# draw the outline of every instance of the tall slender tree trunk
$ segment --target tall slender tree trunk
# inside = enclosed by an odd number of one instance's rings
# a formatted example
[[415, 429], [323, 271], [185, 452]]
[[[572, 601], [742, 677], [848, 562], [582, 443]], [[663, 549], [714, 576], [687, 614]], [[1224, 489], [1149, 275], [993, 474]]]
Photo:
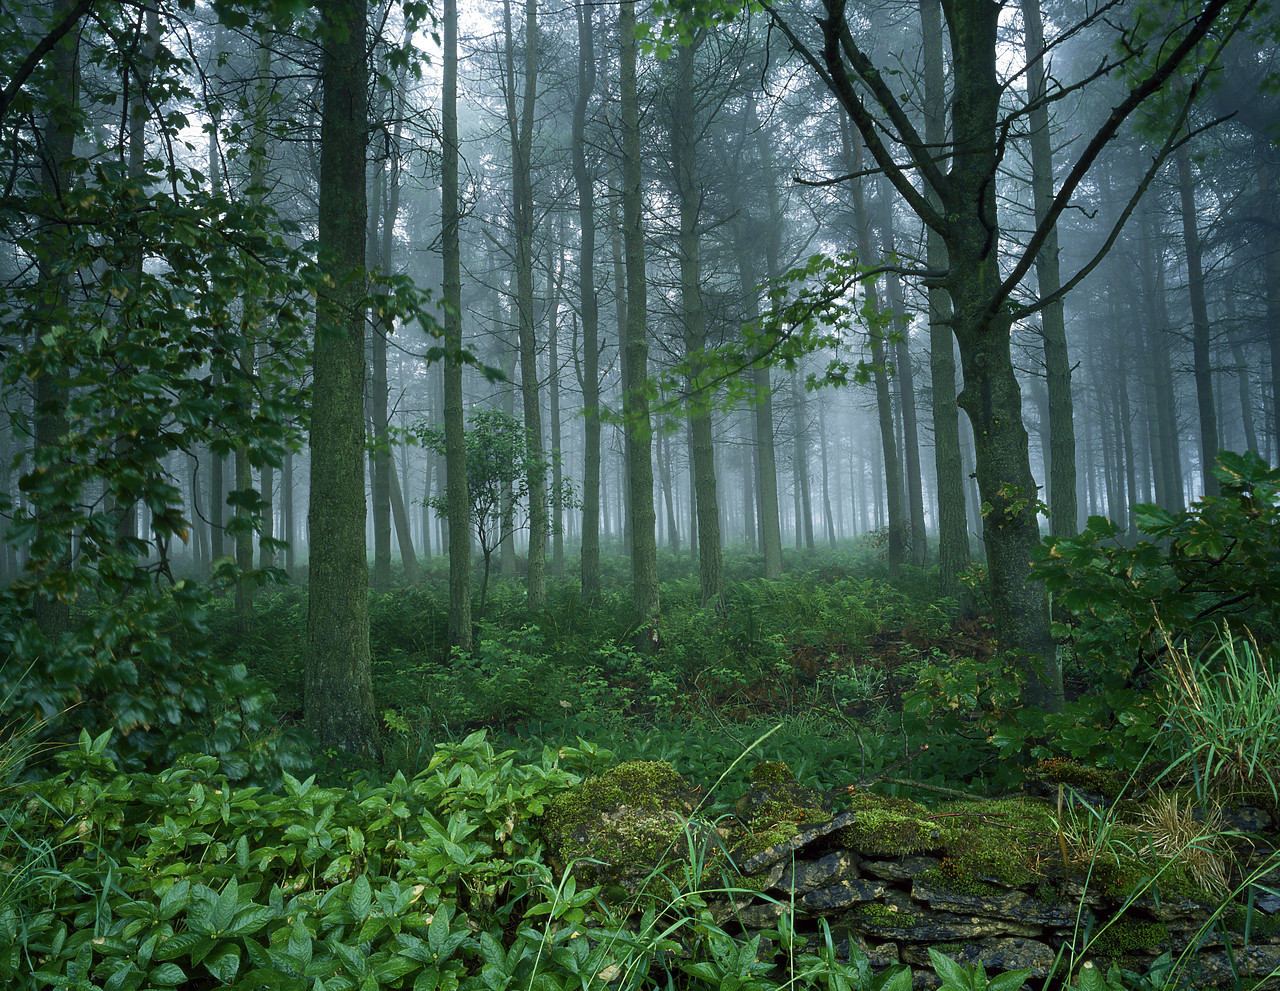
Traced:
[[[210, 543], [211, 564], [225, 556], [225, 535], [224, 510], [226, 505], [225, 458], [210, 451]], [[221, 126], [221, 115], [216, 101], [211, 102], [212, 123], [208, 138], [208, 167], [211, 191], [214, 197], [221, 197], [225, 193], [218, 142]], [[224, 27], [220, 23], [216, 26], [212, 57], [213, 65], [218, 66], [224, 47]], [[212, 385], [216, 392], [223, 383], [221, 371], [215, 371], [212, 377]]]
[[320, 744], [375, 758], [378, 749], [371, 684], [365, 522], [364, 456], [365, 311], [361, 301], [365, 293], [366, 147], [368, 126], [365, 4], [351, 0], [331, 0], [322, 13], [327, 29], [322, 72], [323, 94], [320, 152], [319, 251], [323, 279], [319, 295], [313, 365], [314, 387], [311, 421], [311, 470], [309, 528], [311, 543], [305, 694], [305, 722]]
[[[241, 576], [236, 586], [235, 614], [237, 631], [244, 635], [252, 622], [255, 579], [248, 577], [254, 566], [254, 520], [263, 521], [260, 508], [251, 506], [247, 501], [253, 494], [253, 477], [247, 449], [242, 444], [234, 453], [235, 488], [238, 495], [235, 508], [235, 557]], [[249, 201], [255, 207], [262, 205], [265, 191], [267, 119], [270, 88], [271, 52], [267, 37], [264, 33], [259, 36], [257, 73], [254, 101], [254, 127], [250, 153]], [[239, 372], [249, 384], [255, 375], [255, 347], [250, 339], [259, 323], [265, 319], [264, 300], [245, 298], [241, 325], [246, 335], [238, 356]], [[252, 400], [246, 398], [240, 401], [247, 407]]]
[[1200, 428], [1200, 466], [1205, 494], [1212, 495], [1218, 494], [1218, 482], [1211, 470], [1215, 466], [1218, 449], [1218, 429], [1213, 387], [1210, 348], [1211, 328], [1207, 311], [1202, 264], [1202, 251], [1199, 235], [1189, 145], [1183, 142], [1175, 152], [1177, 165], [1183, 237], [1192, 313], [1193, 369]]
[[647, 330], [647, 294], [642, 212], [642, 170], [637, 82], [637, 48], [634, 0], [622, 0], [619, 6], [621, 127], [623, 170], [622, 198], [626, 277], [626, 321], [623, 408], [629, 473], [631, 553], [634, 604], [640, 649], [653, 649], [658, 643], [659, 599], [653, 491], [650, 410], [644, 383], [647, 376], [648, 353]]
[[[564, 577], [564, 528], [562, 434], [560, 415], [560, 370], [558, 346], [558, 327], [559, 289], [563, 275], [563, 259], [559, 265], [559, 278], [553, 261], [548, 259], [548, 301], [547, 310], [549, 370], [548, 385], [551, 466], [552, 478], [550, 538], [552, 542], [552, 575], [558, 580]], [[561, 224], [561, 235], [566, 232]]]
[[[956, 403], [955, 342], [950, 328], [951, 304], [946, 288], [935, 281], [927, 288], [930, 342], [930, 376], [935, 446], [935, 464], [938, 504], [940, 594], [957, 597], [966, 613], [974, 607], [973, 597], [959, 584], [959, 577], [970, 564], [970, 552], [961, 456], [958, 410]], [[941, 6], [939, 0], [919, 0], [922, 26], [925, 97], [925, 139], [930, 148], [942, 149], [946, 140], [944, 70]], [[929, 269], [942, 272], [949, 267], [944, 238], [930, 227], [926, 231], [926, 263]], [[927, 191], [930, 204], [937, 210], [942, 206], [938, 193], [930, 186]]]
[[286, 542], [285, 555], [285, 571], [291, 578], [296, 572], [296, 551], [297, 537], [294, 514], [294, 471], [293, 454], [290, 450], [285, 455], [283, 464], [281, 488], [282, 522], [282, 539]]
[[1153, 471], [1155, 478], [1157, 503], [1173, 513], [1183, 509], [1181, 457], [1178, 430], [1178, 419], [1164, 315], [1159, 301], [1163, 293], [1163, 261], [1161, 254], [1163, 240], [1156, 238], [1152, 229], [1150, 207], [1142, 206], [1139, 210], [1141, 253], [1139, 267], [1144, 305], [1144, 351], [1148, 358], [1146, 365], [1150, 383], [1150, 419], [1152, 426]]
[[[891, 272], [886, 275], [888, 302], [894, 318], [896, 338], [894, 349], [897, 367], [903, 440], [902, 448], [910, 526], [909, 552], [912, 565], [923, 567], [929, 558], [926, 532], [915, 397], [914, 375], [909, 352], [910, 321], [906, 315], [902, 286], [898, 274]], [[892, 257], [896, 251], [890, 185], [882, 176], [879, 184], [882, 248], [885, 258]]]
[[824, 516], [829, 543], [833, 550], [836, 546], [837, 539], [830, 495], [828, 456], [828, 442], [826, 424], [826, 404], [819, 404], [818, 416], [823, 506]]
[[596, 63], [594, 47], [594, 9], [587, 4], [576, 7], [579, 43], [578, 90], [573, 113], [571, 148], [572, 165], [577, 192], [580, 240], [579, 263], [580, 305], [583, 341], [582, 379], [584, 422], [584, 465], [581, 552], [581, 576], [583, 596], [587, 601], [597, 601], [600, 591], [600, 492], [601, 434], [599, 408], [599, 312], [595, 286], [595, 254], [594, 175], [587, 166], [585, 132], [586, 113], [596, 81]]
[[[904, 562], [906, 519], [903, 512], [901, 474], [888, 380], [883, 334], [880, 328], [873, 326], [870, 330], [871, 352], [884, 471], [888, 525], [887, 560], [889, 575], [896, 575]], [[853, 181], [854, 216], [859, 260], [863, 265], [875, 265], [878, 260], [872, 241], [870, 221], [865, 202], [864, 182], [860, 179]], [[854, 130], [851, 136], [848, 126], [842, 120], [842, 136], [847, 138], [845, 151], [851, 172], [858, 173], [862, 170], [863, 146], [861, 134]], [[869, 280], [863, 285], [873, 312], [879, 312], [880, 308], [875, 281]]]
[[798, 374], [793, 370], [789, 375], [792, 404], [792, 423], [794, 447], [793, 459], [796, 499], [797, 548], [803, 547], [811, 552], [816, 548], [813, 531], [807, 416], [805, 408], [804, 394], [799, 384]]
[[[689, 362], [691, 383], [698, 383], [703, 373], [706, 341], [698, 225], [702, 194], [697, 175], [696, 96], [694, 89], [694, 62], [696, 43], [681, 45], [677, 57], [677, 84], [672, 106], [672, 154], [679, 204], [679, 253], [682, 315], [686, 358]], [[694, 396], [689, 415], [690, 447], [690, 469], [693, 476], [697, 517], [699, 574], [702, 604], [720, 614], [724, 612], [722, 550], [711, 416], [706, 396]]]
[[[1049, 477], [1046, 481], [1050, 529], [1054, 535], [1069, 537], [1078, 533], [1078, 509], [1076, 503], [1076, 459], [1070, 361], [1067, 348], [1063, 301], [1058, 299], [1041, 310], [1041, 319], [1049, 412]], [[1032, 188], [1036, 223], [1047, 217], [1054, 194], [1054, 173], [1046, 91], [1045, 40], [1039, 0], [1021, 0], [1025, 34], [1032, 170]], [[1040, 297], [1048, 297], [1060, 289], [1057, 228], [1053, 228], [1034, 260]]]
[[548, 526], [546, 479], [537, 365], [537, 346], [534, 307], [533, 262], [534, 202], [532, 183], [532, 140], [537, 80], [537, 0], [525, 0], [524, 62], [523, 85], [518, 116], [516, 110], [515, 74], [510, 0], [504, 0], [507, 54], [507, 108], [513, 172], [513, 205], [515, 236], [516, 300], [518, 315], [519, 353], [525, 439], [531, 454], [528, 487], [529, 540], [526, 579], [527, 603], [531, 610], [540, 610], [546, 605], [545, 556]]
[[443, 412], [445, 444], [449, 569], [449, 640], [451, 647], [467, 656], [472, 650], [470, 500], [467, 484], [461, 353], [462, 339], [460, 247], [459, 233], [460, 211], [458, 180], [459, 150], [457, 110], [458, 21], [457, 0], [443, 0], [442, 151], [442, 242], [445, 347], [448, 352], [443, 366]]

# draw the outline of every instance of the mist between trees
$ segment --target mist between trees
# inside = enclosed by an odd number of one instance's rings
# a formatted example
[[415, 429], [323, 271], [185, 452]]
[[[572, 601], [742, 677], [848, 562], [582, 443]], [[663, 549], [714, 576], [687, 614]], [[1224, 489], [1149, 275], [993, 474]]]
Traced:
[[111, 647], [88, 602], [106, 603], [140, 637], [175, 594], [195, 610], [211, 588], [233, 589], [247, 629], [261, 578], [309, 581], [306, 723], [324, 743], [359, 752], [374, 747], [366, 588], [389, 589], [396, 558], [408, 582], [449, 575], [451, 642], [470, 651], [473, 565], [523, 581], [531, 610], [545, 606], [548, 578], [579, 577], [584, 599], [600, 594], [602, 552], [629, 556], [638, 647], [661, 639], [657, 548], [696, 557], [703, 604], [720, 607], [726, 545], [757, 553], [763, 577], [780, 577], [784, 545], [803, 551], [871, 535], [893, 573], [902, 565], [938, 566], [938, 595], [962, 598], [961, 574], [981, 559], [999, 642], [1022, 658], [1026, 700], [1052, 710], [1063, 698], [1044, 585], [1026, 580], [1041, 534], [1074, 535], [1090, 515], [1108, 515], [1133, 542], [1137, 502], [1179, 511], [1217, 486], [1210, 471], [1221, 449], [1280, 455], [1280, 117], [1276, 25], [1249, 0], [1143, 8], [1071, 2], [763, 3], [454, 5], [333, 3], [134, 3], [61, 0], [5, 4], [0, 35], [0, 280], [5, 409], [0, 498], [10, 537], [0, 554], [12, 655], [28, 666], [74, 656], [89, 671]]

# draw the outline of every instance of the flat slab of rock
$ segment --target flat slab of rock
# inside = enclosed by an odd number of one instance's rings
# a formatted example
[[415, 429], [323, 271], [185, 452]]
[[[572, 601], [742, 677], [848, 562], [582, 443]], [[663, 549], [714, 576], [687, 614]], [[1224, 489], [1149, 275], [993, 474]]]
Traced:
[[858, 878], [858, 859], [851, 851], [835, 851], [815, 861], [798, 862], [793, 865], [787, 865], [777, 886], [784, 891], [796, 894], [802, 894], [829, 886], [838, 881]]
[[863, 872], [889, 880], [911, 880], [920, 875], [940, 869], [941, 862], [938, 858], [915, 855], [903, 857], [897, 860], [886, 860], [862, 861], [859, 868]]
[[881, 882], [858, 880], [844, 880], [833, 885], [806, 893], [799, 898], [797, 904], [806, 910], [819, 914], [844, 908], [858, 903], [874, 901], [884, 895], [885, 885]]
[[[980, 962], [989, 971], [1006, 971], [1027, 968], [1032, 971], [1031, 977], [1045, 977], [1050, 973], [1055, 959], [1055, 952], [1047, 945], [1039, 941], [1023, 938], [1001, 938], [976, 942], [957, 949], [943, 950], [944, 955], [969, 968]], [[928, 967], [931, 963], [927, 946], [906, 946], [901, 951], [902, 962]]]
[[852, 812], [846, 812], [826, 822], [802, 827], [793, 837], [775, 844], [745, 859], [739, 866], [742, 873], [750, 875], [756, 873], [764, 868], [780, 861], [796, 850], [820, 838], [851, 824], [857, 816]]

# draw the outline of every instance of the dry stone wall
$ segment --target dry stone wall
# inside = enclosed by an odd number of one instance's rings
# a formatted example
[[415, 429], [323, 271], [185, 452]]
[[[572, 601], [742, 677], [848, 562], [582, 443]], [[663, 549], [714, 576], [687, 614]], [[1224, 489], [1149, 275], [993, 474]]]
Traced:
[[[1033, 800], [949, 802], [936, 809], [855, 789], [833, 813], [830, 798], [796, 783], [781, 765], [763, 765], [732, 814], [711, 818], [700, 813], [698, 797], [668, 765], [631, 763], [556, 801], [545, 820], [553, 860], [599, 885], [620, 905], [642, 893], [661, 870], [657, 891], [666, 891], [672, 876], [700, 863], [701, 877], [681, 880], [713, 891], [707, 895], [714, 920], [728, 931], [751, 935], [776, 929], [784, 916], [815, 952], [830, 935], [843, 958], [856, 946], [876, 967], [910, 964], [917, 988], [937, 986], [928, 958], [931, 947], [966, 965], [981, 962], [989, 973], [1028, 968], [1034, 978], [1064, 971], [1059, 958], [1076, 948], [1075, 962], [1145, 971], [1164, 953], [1173, 954], [1189, 987], [1234, 986], [1238, 974], [1257, 980], [1280, 970], [1280, 877], [1271, 845], [1257, 836], [1233, 850], [1236, 878], [1254, 876], [1230, 903], [1205, 893], [1183, 863], [1149, 854], [1128, 863], [1111, 848], [1083, 853], [1069, 848], [1051, 803]], [[1270, 978], [1258, 987], [1280, 989], [1280, 979]]]

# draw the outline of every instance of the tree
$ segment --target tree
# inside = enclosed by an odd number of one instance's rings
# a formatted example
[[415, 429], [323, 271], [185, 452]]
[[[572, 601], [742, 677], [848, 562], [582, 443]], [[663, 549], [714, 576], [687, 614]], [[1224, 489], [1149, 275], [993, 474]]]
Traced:
[[371, 681], [365, 537], [365, 286], [367, 87], [365, 4], [356, 0], [336, 0], [324, 6], [319, 218], [320, 284], [313, 364], [314, 379], [311, 418], [311, 476], [309, 522], [311, 547], [305, 691], [305, 721], [322, 745], [372, 757], [378, 751]]
[[459, 232], [460, 217], [458, 181], [457, 60], [457, 0], [444, 0], [443, 24], [442, 141], [442, 240], [445, 354], [443, 373], [443, 418], [447, 513], [449, 525], [449, 637], [452, 648], [469, 655], [472, 643], [471, 600], [471, 546], [469, 530], [463, 521], [469, 518], [470, 498], [467, 485], [467, 460], [464, 433], [462, 369], [460, 353], [462, 349], [461, 280]]
[[[515, 233], [516, 302], [518, 316], [519, 354], [524, 422], [530, 448], [539, 449], [543, 446], [534, 305], [533, 263], [534, 201], [532, 182], [532, 156], [535, 101], [537, 89], [537, 0], [525, 0], [524, 62], [523, 89], [517, 115], [516, 76], [510, 0], [504, 0], [507, 81], [505, 85], [513, 181], [513, 217]], [[531, 516], [529, 526], [528, 564], [526, 576], [527, 599], [530, 610], [542, 609], [546, 604], [545, 558], [548, 524], [545, 476], [539, 475], [541, 459], [532, 459], [526, 464], [535, 474], [528, 479]]]
[[[1038, 293], [1049, 300], [1041, 312], [1049, 424], [1048, 471], [1048, 500], [1051, 530], [1055, 535], [1072, 536], [1077, 532], [1076, 460], [1070, 362], [1067, 350], [1063, 299], [1056, 295], [1061, 285], [1057, 227], [1049, 230], [1035, 261]], [[1033, 199], [1036, 223], [1042, 221], [1052, 206], [1054, 177], [1048, 104], [1045, 99], [1047, 83], [1044, 30], [1039, 0], [1021, 0], [1025, 37]]]
[[594, 47], [594, 9], [587, 4], [576, 7], [579, 43], [578, 88], [573, 112], [571, 148], [573, 174], [578, 196], [578, 213], [580, 236], [579, 275], [582, 346], [581, 382], [585, 425], [582, 532], [581, 543], [581, 576], [583, 596], [588, 600], [597, 599], [600, 591], [599, 532], [600, 526], [600, 442], [599, 311], [595, 286], [595, 178], [587, 163], [585, 131], [587, 109], [596, 82], [596, 63]]
[[658, 639], [659, 597], [652, 464], [652, 434], [646, 384], [648, 358], [647, 325], [647, 298], [642, 217], [642, 189], [639, 111], [637, 92], [637, 48], [634, 0], [622, 0], [619, 6], [621, 115], [622, 121], [622, 165], [623, 237], [625, 245], [626, 311], [623, 399], [623, 411], [630, 493], [629, 503], [633, 592], [639, 647], [650, 650]]
[[[696, 384], [701, 378], [706, 339], [699, 246], [699, 218], [703, 197], [697, 170], [697, 96], [694, 85], [694, 65], [697, 43], [681, 46], [677, 55], [676, 81], [672, 95], [671, 124], [672, 163], [679, 206], [679, 250], [681, 316], [684, 326], [685, 353], [690, 364], [690, 380]], [[724, 610], [722, 552], [710, 409], [697, 402], [689, 412], [689, 429], [696, 516], [701, 602], [721, 614]]]
[[[528, 444], [526, 431], [518, 419], [497, 408], [481, 407], [472, 412], [465, 439], [467, 489], [469, 496], [468, 522], [482, 552], [483, 568], [478, 618], [484, 615], [492, 554], [506, 540], [533, 518], [531, 475], [539, 471], [545, 476], [551, 466], [540, 452]], [[421, 421], [415, 428], [425, 447], [438, 453], [444, 451], [446, 440], [443, 428]], [[430, 500], [431, 507], [440, 515], [450, 515], [449, 498], [437, 496]], [[526, 523], [522, 524], [506, 504], [508, 497], [517, 508], [523, 504], [526, 511]], [[572, 504], [572, 490], [565, 486], [557, 495], [562, 503]], [[544, 491], [543, 498], [556, 499], [557, 493]], [[457, 525], [457, 519], [450, 519], [451, 528]]]

